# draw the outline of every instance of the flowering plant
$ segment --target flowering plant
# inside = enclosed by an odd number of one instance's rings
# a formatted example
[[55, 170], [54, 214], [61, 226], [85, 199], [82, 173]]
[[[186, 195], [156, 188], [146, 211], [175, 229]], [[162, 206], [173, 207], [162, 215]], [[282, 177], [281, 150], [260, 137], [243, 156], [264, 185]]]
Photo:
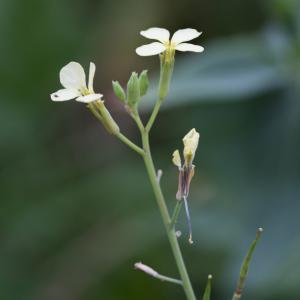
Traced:
[[[112, 82], [113, 89], [115, 94], [125, 107], [128, 113], [136, 123], [141, 135], [142, 146], [136, 145], [122, 133], [117, 123], [105, 106], [102, 94], [94, 92], [93, 81], [96, 68], [94, 63], [90, 63], [88, 79], [88, 85], [86, 81], [86, 76], [83, 68], [78, 62], [71, 62], [62, 68], [60, 72], [60, 81], [64, 89], [59, 90], [51, 95], [51, 99], [56, 102], [74, 99], [80, 102], [86, 103], [87, 107], [99, 121], [103, 124], [107, 131], [115, 136], [137, 153], [143, 158], [145, 165], [165, 228], [179, 273], [181, 279], [176, 279], [160, 274], [152, 268], [140, 262], [135, 264], [135, 268], [140, 270], [155, 278], [182, 286], [187, 299], [192, 300], [196, 298], [183, 258], [178, 241], [180, 234], [175, 228], [179, 212], [183, 202], [185, 208], [189, 231], [189, 243], [193, 244], [191, 220], [188, 203], [191, 181], [195, 173], [195, 167], [193, 163], [199, 141], [200, 135], [194, 127], [183, 137], [183, 162], [178, 149], [174, 151], [172, 161], [178, 169], [178, 190], [176, 194], [176, 203], [173, 214], [169, 213], [160, 184], [161, 171], [155, 169], [151, 153], [149, 134], [158, 114], [161, 106], [168, 94], [175, 61], [175, 51], [203, 52], [205, 48], [187, 42], [200, 36], [201, 33], [194, 29], [187, 28], [176, 31], [170, 40], [170, 32], [163, 28], [154, 27], [141, 32], [141, 36], [159, 41], [138, 47], [135, 52], [141, 56], [159, 55], [160, 63], [160, 79], [158, 89], [158, 97], [149, 120], [144, 124], [139, 113], [139, 103], [141, 99], [148, 92], [149, 81], [146, 69], [139, 74], [132, 72], [127, 84], [126, 92], [117, 80]], [[241, 297], [251, 258], [262, 230], [260, 227], [242, 265], [237, 287], [233, 295], [233, 300], [241, 299]], [[207, 284], [203, 294], [203, 300], [210, 300], [212, 275], [209, 275]]]

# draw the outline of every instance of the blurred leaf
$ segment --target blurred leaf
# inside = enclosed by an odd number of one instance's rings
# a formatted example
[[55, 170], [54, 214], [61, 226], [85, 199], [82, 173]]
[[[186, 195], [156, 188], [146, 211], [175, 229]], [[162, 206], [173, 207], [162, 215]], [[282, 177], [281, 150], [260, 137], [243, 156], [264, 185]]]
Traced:
[[[229, 102], [247, 100], [259, 95], [286, 87], [289, 79], [282, 69], [288, 61], [281, 61], [279, 63], [275, 61], [274, 57], [270, 56], [270, 47], [274, 45], [267, 40], [277, 40], [273, 42], [284, 44], [284, 40], [279, 40], [277, 35], [272, 35], [267, 33], [255, 35], [251, 37], [243, 37], [233, 38], [215, 42], [207, 45], [203, 54], [190, 54], [188, 58], [179, 58], [175, 65], [174, 77], [169, 95], [163, 106], [166, 108], [186, 104], [198, 102], [223, 101]], [[149, 110], [156, 99], [156, 89], [152, 86], [148, 100], [144, 102], [144, 109]], [[178, 58], [181, 53], [177, 53]], [[286, 58], [281, 56], [281, 60]]]

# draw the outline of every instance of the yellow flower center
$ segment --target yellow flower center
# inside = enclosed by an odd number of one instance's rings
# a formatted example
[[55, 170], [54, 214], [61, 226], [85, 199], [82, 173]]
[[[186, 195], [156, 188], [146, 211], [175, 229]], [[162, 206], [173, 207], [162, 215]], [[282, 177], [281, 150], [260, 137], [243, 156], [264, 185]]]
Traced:
[[174, 59], [175, 54], [175, 50], [176, 44], [172, 43], [171, 41], [168, 41], [164, 43], [165, 48], [166, 46], [165, 57], [165, 62], [171, 63]]

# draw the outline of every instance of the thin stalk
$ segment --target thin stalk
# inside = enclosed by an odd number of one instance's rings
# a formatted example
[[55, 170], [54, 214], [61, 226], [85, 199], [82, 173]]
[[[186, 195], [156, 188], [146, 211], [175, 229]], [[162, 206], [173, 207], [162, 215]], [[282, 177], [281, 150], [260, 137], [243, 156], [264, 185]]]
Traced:
[[142, 122], [138, 112], [136, 109], [135, 111], [133, 111], [132, 115], [131, 115], [134, 120], [136, 123], [141, 133], [143, 132], [145, 128], [144, 127], [143, 122]]
[[154, 108], [145, 128], [148, 133], [151, 129], [157, 116], [160, 109], [160, 107], [166, 97], [168, 93], [173, 71], [174, 63], [174, 58], [171, 59], [171, 61], [165, 62], [163, 57], [160, 58], [161, 65], [160, 76], [158, 92], [159, 96], [155, 104]]
[[163, 99], [158, 99], [156, 102], [151, 115], [145, 128], [149, 132], [157, 116], [160, 109], [160, 107], [163, 101]]
[[144, 150], [135, 144], [131, 141], [125, 136], [120, 132], [115, 135], [124, 143], [139, 154], [143, 156], [144, 154]]
[[154, 192], [161, 215], [174, 256], [182, 282], [183, 288], [185, 293], [188, 300], [196, 300], [196, 298], [188, 275], [178, 242], [174, 228], [170, 227], [171, 220], [169, 214], [162, 191], [160, 185], [157, 180], [156, 173], [151, 154], [149, 142], [149, 135], [147, 131], [143, 129], [142, 133], [142, 137], [143, 147], [145, 152], [143, 156], [145, 165], [147, 170], [150, 181]]
[[143, 157], [146, 169], [153, 189], [159, 210], [165, 227], [170, 244], [177, 266], [180, 276], [182, 280], [182, 284], [187, 300], [196, 300], [196, 298], [187, 271], [182, 255], [177, 238], [174, 226], [170, 226], [171, 222], [172, 222], [166, 204], [157, 176], [153, 162], [149, 142], [149, 133], [152, 126], [153, 125], [159, 111], [161, 105], [168, 93], [173, 70], [174, 60], [173, 55], [171, 61], [164, 61], [163, 55], [161, 58], [161, 67], [159, 87], [159, 97], [155, 105], [151, 115], [145, 127], [143, 125], [137, 111], [133, 112], [133, 117], [137, 124], [141, 133], [144, 153], [143, 152]]
[[175, 206], [174, 210], [170, 224], [170, 227], [173, 228], [177, 222], [180, 210], [182, 206], [182, 200], [177, 200], [176, 206]]
[[141, 262], [135, 263], [135, 268], [145, 273], [150, 276], [160, 280], [162, 281], [166, 281], [168, 282], [177, 284], [182, 285], [182, 281], [177, 279], [160, 274], [152, 268], [146, 265]]
[[164, 281], [180, 285], [182, 285], [182, 281], [180, 280], [169, 277], [159, 274], [158, 274], [156, 278], [162, 280], [160, 281]]

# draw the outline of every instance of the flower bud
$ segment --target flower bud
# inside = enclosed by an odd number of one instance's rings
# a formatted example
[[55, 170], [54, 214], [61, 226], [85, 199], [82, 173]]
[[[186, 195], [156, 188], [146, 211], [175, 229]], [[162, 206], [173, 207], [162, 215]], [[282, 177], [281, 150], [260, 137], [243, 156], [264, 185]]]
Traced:
[[118, 99], [125, 103], [126, 101], [126, 95], [124, 90], [121, 85], [120, 85], [118, 81], [112, 81], [112, 84], [114, 93]]
[[184, 149], [184, 151], [183, 152], [186, 166], [187, 166], [191, 165], [195, 155], [196, 150], [198, 146], [199, 137], [200, 137], [199, 133], [194, 128], [188, 132], [183, 139]]
[[151, 276], [156, 277], [157, 277], [158, 274], [159, 273], [150, 267], [140, 262], [139, 262], [134, 264], [135, 268], [140, 270], [146, 273]]
[[136, 72], [133, 72], [127, 84], [127, 95], [128, 105], [131, 107], [135, 106], [139, 101], [141, 96], [140, 95], [140, 87], [139, 80], [138, 76]]
[[140, 74], [139, 78], [140, 92], [140, 96], [144, 96], [147, 93], [149, 85], [149, 81], [147, 73], [149, 71], [145, 70]]

